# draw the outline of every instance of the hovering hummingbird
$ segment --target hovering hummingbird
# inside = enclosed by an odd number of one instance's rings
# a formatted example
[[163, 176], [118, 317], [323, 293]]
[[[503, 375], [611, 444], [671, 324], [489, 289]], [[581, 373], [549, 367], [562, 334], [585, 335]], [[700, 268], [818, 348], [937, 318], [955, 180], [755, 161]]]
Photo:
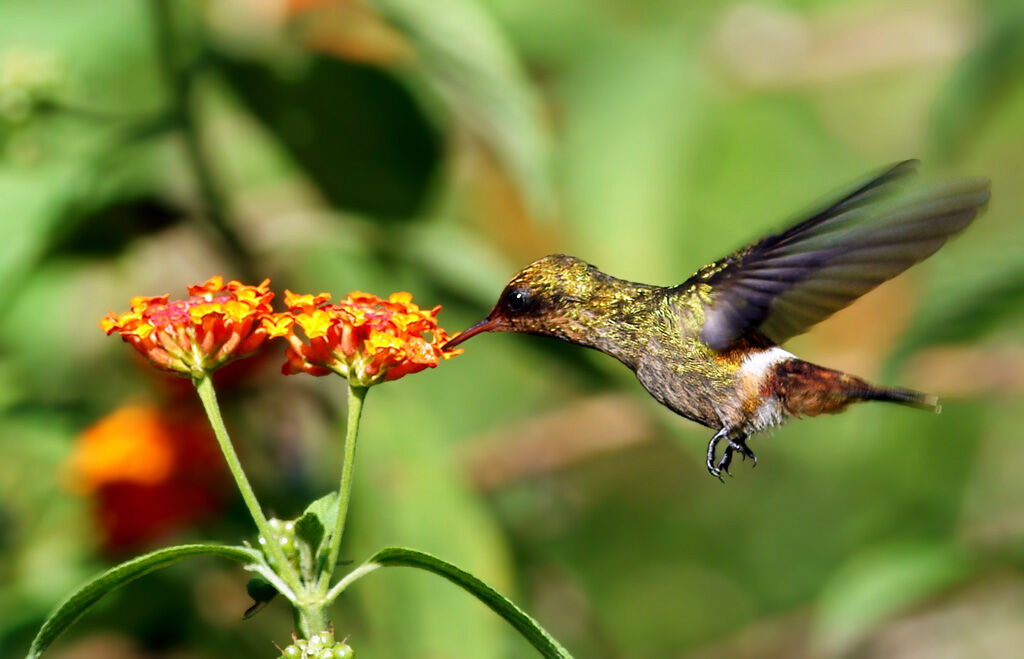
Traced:
[[[485, 331], [507, 331], [550, 336], [602, 351], [633, 370], [644, 388], [657, 400], [681, 416], [716, 430], [707, 447], [707, 469], [715, 478], [728, 471], [735, 451], [757, 462], [746, 441], [752, 435], [796, 417], [840, 412], [850, 403], [869, 400], [893, 402], [939, 412], [937, 398], [910, 390], [871, 384], [858, 377], [803, 361], [779, 346], [931, 254], [971, 223], [989, 199], [989, 180], [971, 177], [947, 182], [903, 203], [887, 203], [897, 183], [915, 171], [916, 161], [903, 161], [797, 224], [703, 267], [679, 286], [661, 287], [620, 280], [575, 257], [555, 253], [533, 262], [513, 277], [488, 316], [445, 344], [447, 349]], [[721, 441], [727, 442], [720, 459], [715, 451]]]

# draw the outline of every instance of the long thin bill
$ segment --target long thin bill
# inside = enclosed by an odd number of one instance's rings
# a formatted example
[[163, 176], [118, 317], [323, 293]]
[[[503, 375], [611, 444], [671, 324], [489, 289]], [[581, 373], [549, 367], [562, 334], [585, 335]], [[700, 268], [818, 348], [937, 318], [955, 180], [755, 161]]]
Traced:
[[480, 333], [495, 330], [498, 326], [498, 321], [491, 318], [486, 318], [475, 324], [463, 332], [460, 333], [445, 343], [442, 349], [447, 350], [452, 348], [475, 335]]

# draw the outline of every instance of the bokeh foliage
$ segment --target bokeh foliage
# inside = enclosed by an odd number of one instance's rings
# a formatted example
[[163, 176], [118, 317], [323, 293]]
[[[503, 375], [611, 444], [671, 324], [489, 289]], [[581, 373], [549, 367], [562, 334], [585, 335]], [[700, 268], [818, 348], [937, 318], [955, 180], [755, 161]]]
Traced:
[[[938, 646], [957, 656], [1002, 656], [1021, 643], [1024, 425], [1024, 224], [1024, 11], [1016, 0], [693, 2], [682, 0], [369, 0], [353, 2], [210, 0], [5, 0], [0, 11], [0, 657], [21, 657], [45, 613], [71, 588], [107, 564], [88, 501], [68, 492], [61, 469], [80, 431], [129, 400], [185, 406], [182, 390], [142, 369], [119, 342], [102, 336], [96, 321], [133, 295], [176, 292], [213, 274], [273, 280], [277, 291], [410, 290], [422, 304], [443, 303], [442, 322], [452, 331], [480, 318], [514, 270], [546, 252], [573, 253], [618, 276], [662, 284], [682, 281], [694, 268], [778, 226], [869, 171], [905, 157], [924, 156], [926, 178], [982, 173], [993, 179], [993, 202], [976, 226], [929, 261], [791, 344], [808, 359], [943, 395], [941, 417], [877, 405], [792, 425], [754, 441], [762, 463], [753, 473], [740, 463], [726, 487], [705, 475], [701, 454], [709, 433], [656, 406], [617, 363], [594, 353], [531, 337], [485, 336], [467, 344], [467, 354], [430, 372], [373, 390], [366, 405], [346, 559], [359, 562], [383, 545], [412, 545], [463, 566], [514, 598], [580, 658], [906, 656]], [[272, 640], [285, 645], [292, 622], [280, 601], [243, 623], [245, 574], [205, 560], [147, 576], [106, 601], [53, 649], [53, 656], [273, 656]], [[221, 392], [234, 434], [266, 507], [287, 518], [333, 486], [340, 459], [344, 389], [338, 379], [282, 378], [275, 353]], [[529, 657], [533, 651], [476, 601], [426, 574], [376, 573], [347, 592], [333, 617], [361, 657]], [[179, 531], [174, 538], [237, 541], [251, 533], [237, 501], [214, 523]]]

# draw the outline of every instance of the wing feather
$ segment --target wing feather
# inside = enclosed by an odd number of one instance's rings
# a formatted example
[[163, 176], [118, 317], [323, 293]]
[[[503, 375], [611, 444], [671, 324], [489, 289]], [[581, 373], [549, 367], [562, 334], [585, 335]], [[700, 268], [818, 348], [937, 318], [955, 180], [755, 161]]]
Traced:
[[744, 334], [754, 330], [779, 343], [810, 328], [872, 289], [934, 253], [951, 237], [968, 227], [989, 199], [989, 180], [981, 178], [968, 178], [951, 181], [897, 204], [889, 203], [895, 185], [915, 171], [916, 160], [897, 164], [844, 197], [784, 231], [764, 239], [698, 272], [679, 289], [699, 283], [710, 285], [710, 301], [707, 305], [701, 338], [716, 350], [726, 350]]

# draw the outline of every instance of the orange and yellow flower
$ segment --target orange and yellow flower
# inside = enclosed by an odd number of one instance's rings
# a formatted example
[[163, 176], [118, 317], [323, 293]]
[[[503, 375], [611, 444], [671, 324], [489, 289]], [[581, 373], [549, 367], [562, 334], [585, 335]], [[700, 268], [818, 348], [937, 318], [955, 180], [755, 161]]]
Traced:
[[149, 404], [131, 404], [119, 408], [80, 433], [63, 470], [64, 485], [73, 493], [90, 499], [103, 550], [114, 555], [153, 544], [176, 530], [189, 527], [213, 517], [222, 509], [227, 491], [228, 478], [214, 438], [200, 411], [191, 406], [171, 408]]
[[[404, 292], [394, 293], [386, 300], [367, 293], [354, 292], [337, 304], [329, 304], [330, 294], [298, 295], [286, 290], [285, 301], [290, 311], [278, 315], [266, 325], [272, 336], [285, 336], [290, 345], [282, 371], [286, 374], [306, 373], [318, 376], [334, 373], [344, 376], [355, 386], [367, 386], [437, 366], [440, 361], [462, 353], [461, 349], [445, 350], [441, 347], [450, 338], [435, 320], [441, 306], [425, 311], [413, 303], [411, 294]], [[300, 327], [305, 340], [295, 332]]]
[[222, 277], [216, 276], [201, 285], [188, 287], [189, 298], [168, 302], [169, 296], [136, 297], [131, 300], [131, 310], [118, 316], [113, 313], [101, 320], [101, 327], [108, 335], [117, 332], [160, 369], [195, 378], [202, 377], [228, 362], [252, 354], [269, 336], [266, 324], [273, 316], [270, 302], [274, 295], [269, 289], [269, 279], [256, 286], [248, 286], [234, 280], [225, 284]]

